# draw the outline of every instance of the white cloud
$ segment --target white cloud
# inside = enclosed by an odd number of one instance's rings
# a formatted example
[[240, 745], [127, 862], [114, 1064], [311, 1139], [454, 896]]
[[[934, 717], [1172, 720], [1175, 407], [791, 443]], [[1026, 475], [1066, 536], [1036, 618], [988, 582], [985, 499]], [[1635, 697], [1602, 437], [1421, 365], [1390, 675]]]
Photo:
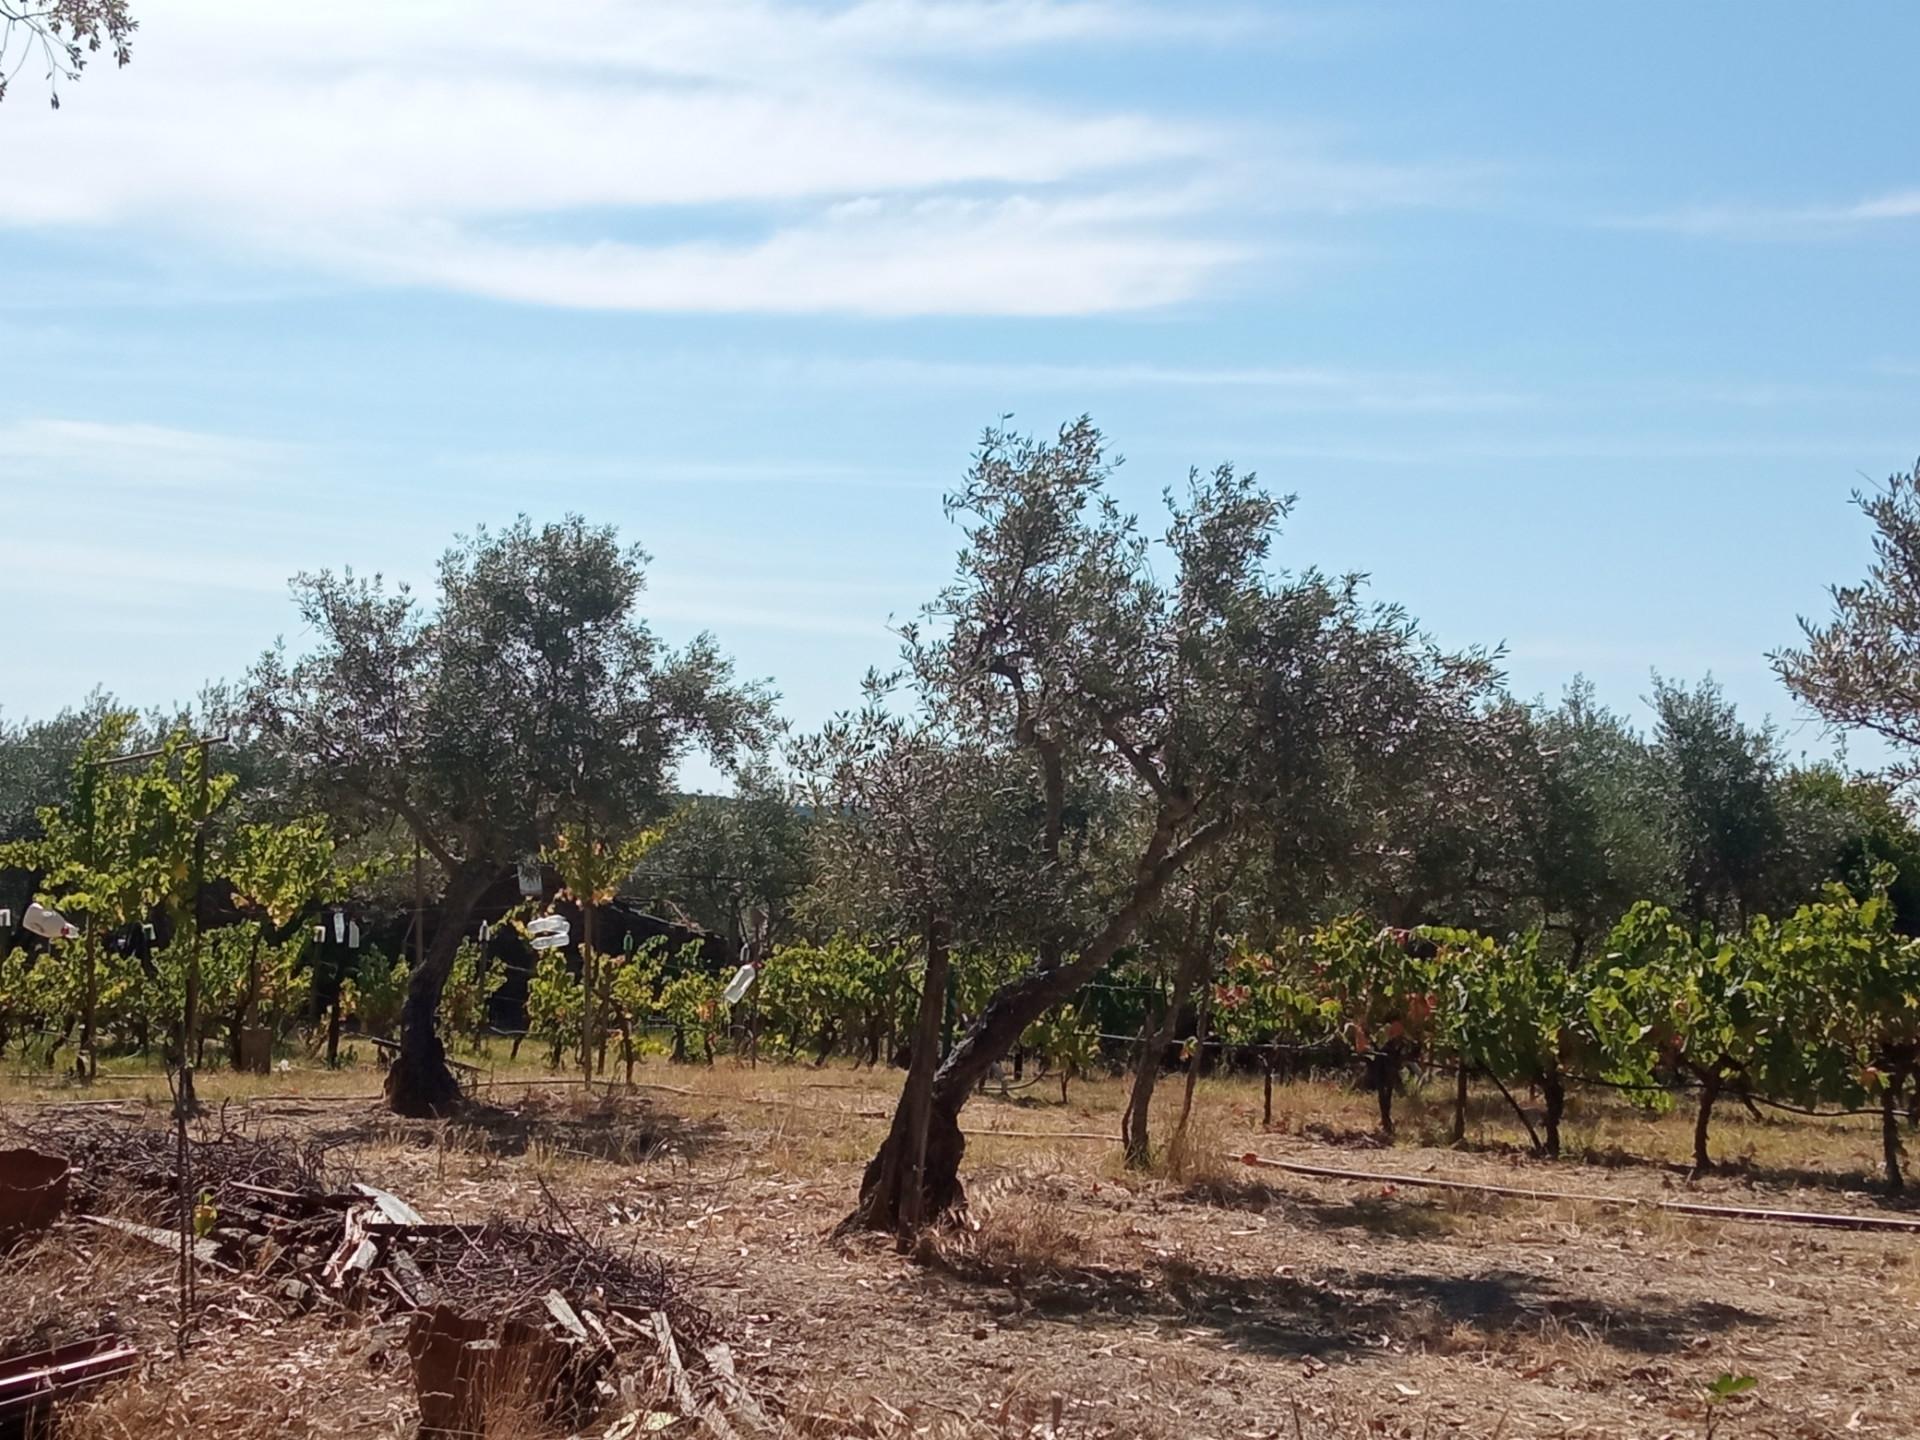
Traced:
[[284, 464], [292, 453], [283, 445], [227, 435], [139, 423], [115, 423], [61, 419], [32, 419], [0, 424], [0, 491], [39, 490], [44, 498], [55, 488], [78, 479], [135, 489], [224, 486], [251, 480]]
[[1256, 159], [1273, 207], [1329, 212], [1431, 201], [1437, 187], [1417, 170], [1348, 162], [1302, 137], [1243, 138], [1135, 103], [1070, 103], [1052, 86], [991, 64], [1016, 49], [1083, 65], [1094, 48], [1212, 42], [1279, 28], [1256, 12], [1085, 0], [569, 0], [539, 7], [483, 0], [345, 0], [325, 6], [268, 5], [254, 0], [180, 0], [147, 18], [130, 68], [89, 75], [60, 111], [9, 104], [1, 154], [9, 196], [0, 227], [121, 227], [147, 238], [371, 282], [431, 286], [532, 304], [619, 309], [1065, 314], [1159, 306], [1197, 293], [1250, 252], [1232, 236], [1217, 178]]
[[1301, 366], [1172, 365], [1156, 363], [1071, 364], [830, 358], [774, 362], [802, 376], [826, 382], [990, 388], [1023, 394], [1039, 391], [1061, 391], [1076, 395], [1102, 391], [1199, 389], [1236, 392], [1242, 399], [1266, 407], [1332, 412], [1344, 411], [1451, 414], [1507, 411], [1532, 405], [1535, 398], [1517, 389], [1482, 387], [1419, 373], [1371, 372]]
[[270, 498], [291, 476], [300, 454], [290, 446], [243, 437], [140, 423], [34, 418], [0, 424], [0, 507], [9, 537], [32, 562], [0, 568], [0, 596], [35, 604], [59, 604], [62, 631], [83, 611], [97, 611], [102, 623], [129, 628], [174, 624], [158, 611], [180, 612], [183, 597], [283, 596], [288, 572], [269, 552], [280, 533], [279, 511]]
[[1617, 228], [1653, 230], [1704, 236], [1723, 235], [1755, 239], [1788, 238], [1811, 233], [1847, 230], [1894, 221], [1920, 219], [1920, 188], [1889, 192], [1850, 203], [1801, 207], [1709, 205], [1621, 218], [1608, 222]]
[[941, 482], [898, 466], [796, 458], [720, 461], [676, 455], [609, 455], [571, 451], [516, 450], [493, 448], [477, 452], [450, 451], [434, 455], [427, 463], [449, 482], [484, 496], [495, 486], [510, 496], [523, 487], [529, 474], [564, 473], [570, 484], [588, 489], [627, 489], [633, 486], [801, 486], [891, 490], [940, 488]]
[[[166, 547], [153, 543], [154, 531], [144, 528], [138, 536], [121, 535], [104, 539], [77, 526], [65, 537], [40, 536], [33, 543], [34, 568], [0, 576], [0, 594], [11, 591], [43, 598], [55, 596], [84, 601], [117, 616], [136, 621], [157, 622], [156, 609], [188, 612], [187, 619], [205, 621], [208, 613], [193, 607], [210, 593], [280, 599], [287, 594], [287, 572], [274, 564], [225, 551], [214, 556], [195, 546]], [[102, 576], [112, 577], [114, 596], [102, 597]], [[102, 517], [111, 528], [113, 516]]]
[[[1517, 438], [1479, 437], [1424, 439], [1402, 442], [1334, 439], [1300, 443], [1274, 443], [1256, 439], [1226, 447], [1230, 452], [1263, 463], [1275, 460], [1329, 461], [1358, 464], [1419, 467], [1496, 462], [1601, 461], [1669, 461], [1790, 458], [1855, 464], [1860, 456], [1904, 455], [1902, 444], [1880, 439], [1840, 436], [1829, 439], [1755, 436], [1680, 438], [1569, 434]], [[1553, 477], [1542, 477], [1540, 484], [1556, 483]]]
[[987, 313], [1037, 315], [1080, 314], [1173, 302], [1194, 294], [1212, 272], [1241, 253], [1232, 246], [1155, 231], [1124, 222], [1105, 201], [1022, 199], [988, 201], [946, 199], [844, 208], [742, 243], [711, 240], [653, 246], [608, 240], [546, 243], [500, 239], [441, 224], [337, 240], [330, 254], [353, 270], [394, 281], [429, 284], [511, 301], [575, 308], [778, 313], [845, 311], [885, 315]]

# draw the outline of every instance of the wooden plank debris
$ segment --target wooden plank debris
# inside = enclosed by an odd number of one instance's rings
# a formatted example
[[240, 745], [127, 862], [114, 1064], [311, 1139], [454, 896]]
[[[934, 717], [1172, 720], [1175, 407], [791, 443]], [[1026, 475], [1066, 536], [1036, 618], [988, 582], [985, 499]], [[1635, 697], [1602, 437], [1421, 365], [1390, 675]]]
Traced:
[[[178, 1254], [181, 1242], [179, 1231], [141, 1224], [114, 1216], [85, 1216], [89, 1223], [137, 1238], [158, 1248]], [[197, 1262], [228, 1273], [237, 1273], [235, 1267], [223, 1260], [217, 1243], [205, 1238], [197, 1238], [193, 1243], [193, 1253]]]
[[373, 1201], [387, 1221], [397, 1225], [414, 1226], [426, 1223], [424, 1217], [414, 1207], [391, 1193], [369, 1184], [358, 1182], [353, 1187], [359, 1194]]
[[717, 1440], [737, 1440], [737, 1435], [718, 1406], [710, 1405], [702, 1406], [696, 1399], [676, 1345], [668, 1316], [662, 1311], [656, 1310], [650, 1313], [649, 1322], [667, 1372], [669, 1391], [684, 1415], [698, 1419]]
[[739, 1379], [730, 1347], [724, 1343], [716, 1343], [705, 1348], [702, 1353], [713, 1375], [715, 1384], [737, 1414], [755, 1426], [770, 1431], [775, 1429], [774, 1423], [763, 1408]]

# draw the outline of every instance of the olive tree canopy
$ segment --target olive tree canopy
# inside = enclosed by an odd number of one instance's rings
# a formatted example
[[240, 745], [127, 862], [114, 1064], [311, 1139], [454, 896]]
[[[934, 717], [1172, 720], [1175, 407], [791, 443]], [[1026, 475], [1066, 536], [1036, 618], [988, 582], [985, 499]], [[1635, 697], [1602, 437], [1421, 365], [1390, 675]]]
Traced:
[[[922, 1194], [904, 1205], [873, 1202], [879, 1183], [902, 1168], [885, 1148], [869, 1168], [864, 1222], [885, 1227], [953, 1205], [963, 1144], [956, 1117], [978, 1081], [1032, 1023], [1100, 972], [1154, 910], [1176, 875], [1236, 834], [1302, 831], [1399, 793], [1430, 717], [1467, 713], [1485, 704], [1499, 678], [1489, 656], [1441, 654], [1400, 609], [1366, 603], [1359, 578], [1279, 571], [1270, 558], [1287, 503], [1227, 465], [1166, 494], [1167, 528], [1156, 543], [1108, 492], [1113, 469], [1101, 433], [1083, 417], [1048, 441], [990, 429], [947, 510], [965, 526], [954, 580], [905, 633], [902, 684], [921, 717], [991, 758], [977, 772], [996, 787], [1024, 775], [1024, 804], [994, 803], [1007, 825], [999, 843], [1023, 852], [1026, 890], [1046, 897], [1066, 926], [1040, 947], [1038, 964], [1000, 988], [942, 1061], [932, 1086]], [[1075, 837], [1067, 797], [1119, 786], [1131, 797], [1132, 821]], [[887, 1146], [919, 1143], [895, 1131]]]
[[1877, 492], [1855, 494], [1855, 501], [1874, 526], [1874, 560], [1862, 582], [1832, 587], [1832, 616], [1824, 625], [1802, 617], [1803, 644], [1772, 655], [1775, 668], [1792, 693], [1835, 727], [1865, 729], [1881, 736], [1902, 752], [1892, 771], [1894, 780], [1905, 785], [1920, 779], [1920, 468], [1892, 476]]
[[434, 1026], [440, 993], [474, 906], [512, 860], [548, 847], [564, 823], [626, 829], [664, 811], [676, 763], [696, 746], [723, 763], [764, 742], [771, 724], [770, 695], [760, 686], [741, 684], [709, 635], [669, 650], [637, 615], [648, 557], [614, 532], [574, 516], [540, 527], [523, 517], [497, 534], [482, 529], [456, 543], [440, 561], [437, 605], [426, 611], [406, 587], [330, 572], [298, 575], [291, 588], [315, 646], [299, 659], [278, 647], [263, 657], [250, 676], [248, 718], [285, 750], [301, 786], [330, 810], [371, 824], [397, 815], [444, 875], [438, 927], [409, 984], [398, 1059], [389, 1073], [388, 1102], [404, 1113], [440, 1113], [458, 1100]]

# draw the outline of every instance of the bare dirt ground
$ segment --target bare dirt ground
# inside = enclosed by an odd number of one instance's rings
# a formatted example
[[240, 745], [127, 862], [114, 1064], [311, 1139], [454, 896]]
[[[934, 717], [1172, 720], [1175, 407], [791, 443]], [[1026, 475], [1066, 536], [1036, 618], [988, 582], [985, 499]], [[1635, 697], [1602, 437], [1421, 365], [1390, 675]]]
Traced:
[[[646, 1065], [647, 1090], [588, 1105], [575, 1091], [499, 1090], [500, 1113], [449, 1124], [402, 1122], [332, 1091], [372, 1088], [372, 1076], [320, 1078], [303, 1098], [255, 1098], [229, 1108], [227, 1122], [325, 1140], [335, 1162], [406, 1197], [433, 1221], [550, 1213], [555, 1203], [595, 1239], [650, 1248], [685, 1267], [726, 1320], [746, 1380], [793, 1435], [1151, 1437], [1909, 1436], [1920, 1432], [1920, 1236], [1702, 1220], [1651, 1209], [1512, 1199], [1251, 1170], [1229, 1158], [1245, 1152], [1359, 1170], [1633, 1198], [1879, 1215], [1899, 1214], [1871, 1180], [1879, 1139], [1871, 1121], [1715, 1121], [1725, 1171], [1692, 1180], [1674, 1161], [1687, 1151], [1689, 1117], [1651, 1118], [1587, 1096], [1569, 1118], [1574, 1158], [1552, 1165], [1523, 1155], [1511, 1117], [1477, 1099], [1467, 1147], [1441, 1147], [1441, 1096], [1410, 1098], [1397, 1145], [1381, 1148], [1364, 1129], [1371, 1101], [1329, 1084], [1280, 1089], [1273, 1129], [1261, 1128], [1258, 1086], [1230, 1079], [1200, 1085], [1190, 1159], [1172, 1175], [1122, 1174], [1114, 1135], [1119, 1084], [1075, 1084], [1069, 1104], [1044, 1085], [968, 1108], [970, 1219], [902, 1256], [882, 1237], [835, 1238], [897, 1087], [897, 1075], [722, 1063], [712, 1068]], [[136, 1243], [68, 1227], [0, 1266], [0, 1339], [92, 1321], [107, 1307], [150, 1355], [146, 1374], [73, 1418], [73, 1434], [408, 1434], [413, 1409], [398, 1325], [295, 1317], [241, 1280], [208, 1279], [199, 1336], [183, 1360], [173, 1355], [170, 1262]], [[1706, 1388], [1720, 1375], [1754, 1376], [1752, 1391], [1709, 1414]], [[119, 1107], [155, 1120], [165, 1112], [150, 1092]], [[47, 1118], [19, 1098], [1, 1116]], [[1177, 1083], [1156, 1105], [1177, 1113]]]

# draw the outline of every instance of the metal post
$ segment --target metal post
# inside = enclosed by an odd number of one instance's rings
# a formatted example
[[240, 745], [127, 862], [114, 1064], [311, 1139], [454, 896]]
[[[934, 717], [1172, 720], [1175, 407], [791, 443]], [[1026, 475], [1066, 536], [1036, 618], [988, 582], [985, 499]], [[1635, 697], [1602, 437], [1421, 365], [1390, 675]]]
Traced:
[[188, 1119], [199, 1112], [194, 1087], [195, 1033], [198, 1027], [202, 942], [202, 906], [205, 881], [207, 832], [211, 816], [210, 782], [211, 748], [226, 737], [204, 737], [194, 743], [199, 759], [195, 813], [194, 853], [192, 858], [190, 911], [192, 931], [182, 1017], [182, 1054], [174, 1107], [180, 1211], [180, 1317], [177, 1343], [183, 1354], [195, 1296], [193, 1252], [195, 1209], [191, 1168], [191, 1147], [187, 1126]]
[[[192, 1269], [194, 1208], [188, 1119], [198, 1111], [193, 1084], [193, 1037], [198, 1017], [201, 941], [200, 907], [205, 878], [206, 834], [210, 816], [210, 750], [226, 740], [226, 736], [205, 736], [189, 743], [199, 754], [194, 846], [191, 869], [190, 921], [192, 929], [182, 1017], [180, 1065], [174, 1090], [173, 1116], [176, 1134], [176, 1160], [179, 1215], [179, 1314], [176, 1341], [183, 1354], [194, 1297], [194, 1274]], [[95, 761], [94, 765], [115, 767], [166, 755], [166, 746]], [[94, 864], [93, 784], [88, 785], [89, 813], [88, 845], [90, 870]], [[89, 912], [89, 997], [93, 992], [93, 932], [96, 916]]]
[[175, 1106], [189, 1115], [198, 1110], [194, 1082], [194, 1048], [199, 1018], [202, 936], [201, 910], [205, 880], [206, 845], [210, 803], [210, 749], [217, 741], [210, 737], [195, 742], [199, 758], [195, 812], [196, 821], [191, 874], [192, 893], [189, 904], [192, 928], [192, 938], [185, 981], [182, 1021], [182, 1049], [179, 1087]]
[[[97, 1019], [97, 926], [98, 904], [89, 907], [86, 917], [86, 941], [84, 967], [82, 1033], [76, 1071], [82, 1080], [90, 1083], [97, 1073], [97, 1063], [94, 1057]], [[89, 761], [83, 773], [83, 798], [86, 810], [86, 860], [90, 890], [97, 886], [97, 828], [96, 801], [97, 761]]]
[[[761, 930], [756, 918], [754, 907], [748, 906], [744, 923], [736, 921], [747, 934], [742, 948], [743, 959], [754, 966], [754, 973], [749, 992], [748, 1047], [750, 1069], [757, 1069], [760, 1017], [759, 998], [762, 964], [765, 958]], [[741, 913], [741, 907], [736, 905], [736, 917]]]
[[590, 808], [584, 818], [583, 835], [586, 852], [582, 859], [582, 874], [586, 877], [585, 893], [577, 897], [582, 909], [582, 1056], [584, 1089], [589, 1096], [595, 1071], [593, 1041], [596, 976], [594, 905], [597, 888], [601, 881], [597, 871], [597, 859], [593, 847], [592, 817]]

